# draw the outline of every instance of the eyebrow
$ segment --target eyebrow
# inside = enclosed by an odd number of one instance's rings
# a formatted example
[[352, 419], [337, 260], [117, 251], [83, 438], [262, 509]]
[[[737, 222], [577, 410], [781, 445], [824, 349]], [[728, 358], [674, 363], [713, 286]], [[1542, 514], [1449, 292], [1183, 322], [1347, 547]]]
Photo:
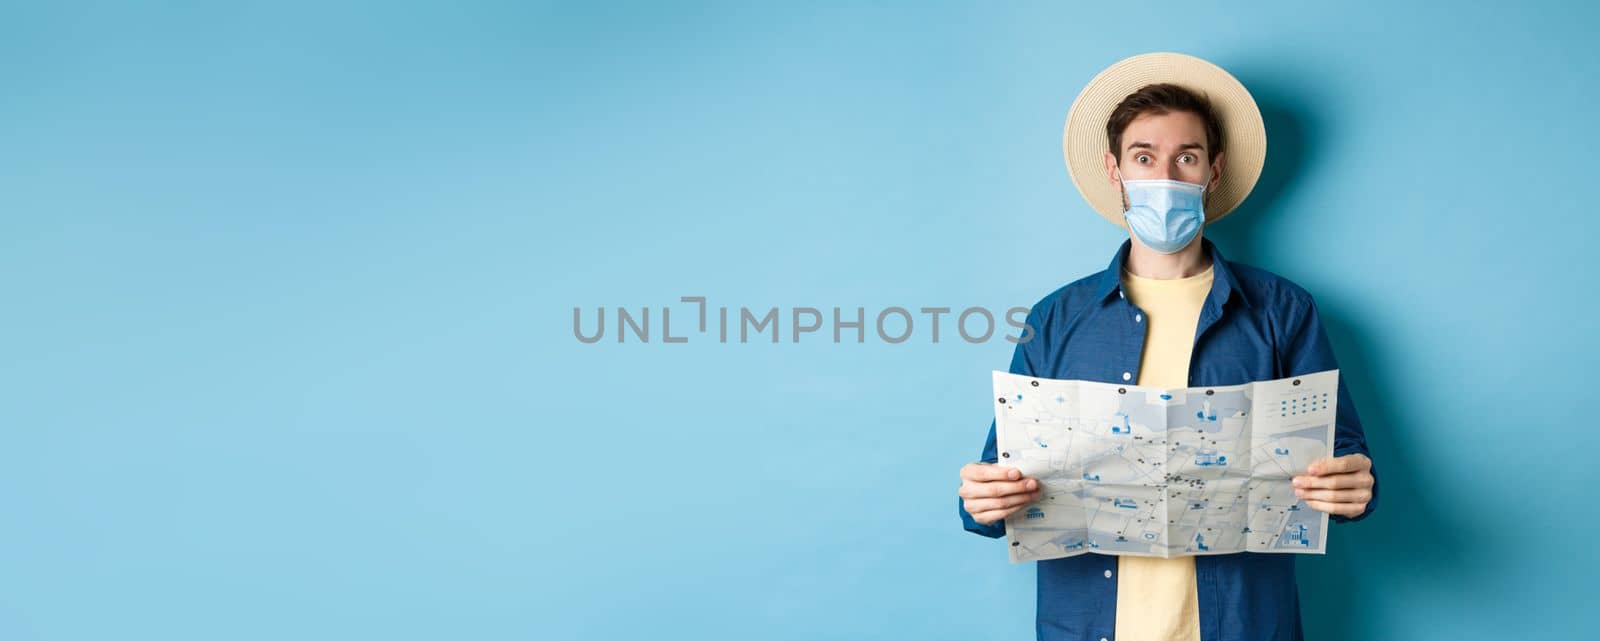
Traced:
[[[1145, 141], [1137, 141], [1132, 143], [1128, 146], [1128, 150], [1138, 149], [1140, 148], [1153, 150], [1154, 147], [1152, 143]], [[1181, 151], [1191, 149], [1205, 150], [1204, 146], [1197, 142], [1190, 142], [1180, 145], [1176, 150]]]

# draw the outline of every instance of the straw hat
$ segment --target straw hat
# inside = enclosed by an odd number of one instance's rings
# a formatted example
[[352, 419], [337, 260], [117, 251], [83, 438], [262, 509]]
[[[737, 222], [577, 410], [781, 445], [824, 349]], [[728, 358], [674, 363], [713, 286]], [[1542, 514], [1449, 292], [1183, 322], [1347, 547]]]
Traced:
[[1196, 57], [1174, 53], [1148, 53], [1126, 58], [1103, 70], [1091, 80], [1074, 101], [1064, 127], [1064, 158], [1073, 182], [1090, 205], [1107, 220], [1125, 228], [1121, 195], [1118, 187], [1105, 176], [1104, 155], [1109, 149], [1106, 126], [1113, 110], [1124, 98], [1148, 84], [1173, 83], [1209, 100], [1222, 129], [1225, 162], [1218, 188], [1208, 192], [1205, 208], [1207, 225], [1223, 217], [1244, 200], [1259, 179], [1266, 153], [1266, 137], [1262, 117], [1252, 96], [1238, 80], [1216, 65]]

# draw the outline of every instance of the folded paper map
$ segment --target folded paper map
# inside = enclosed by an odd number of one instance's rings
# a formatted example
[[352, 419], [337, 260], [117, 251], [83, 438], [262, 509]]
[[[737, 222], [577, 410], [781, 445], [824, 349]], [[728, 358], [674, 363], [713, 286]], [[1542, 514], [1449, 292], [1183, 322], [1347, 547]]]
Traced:
[[1339, 371], [1331, 370], [1289, 378], [1229, 386], [1170, 389], [994, 373], [998, 464], [1015, 467], [1042, 483], [1042, 497], [1005, 519], [1011, 561], [1018, 562], [1065, 557], [1086, 553], [1166, 557], [1244, 552], [1324, 554], [1328, 517], [1296, 498], [1290, 481], [1316, 460], [1331, 456]]

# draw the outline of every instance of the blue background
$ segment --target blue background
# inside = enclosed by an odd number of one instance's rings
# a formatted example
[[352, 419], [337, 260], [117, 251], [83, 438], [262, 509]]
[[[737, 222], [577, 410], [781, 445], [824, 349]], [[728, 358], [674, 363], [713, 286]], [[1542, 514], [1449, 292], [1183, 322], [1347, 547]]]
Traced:
[[1311, 639], [1569, 638], [1594, 632], [1596, 432], [1590, 375], [1596, 362], [1593, 186], [1597, 166], [1595, 10], [1572, 2], [1402, 7], [1389, 2], [745, 6], [672, 4], [158, 2], [7, 5], [0, 12], [0, 347], [0, 638], [11, 639], [688, 639], [1023, 639], [1033, 635], [1033, 567], [1007, 564], [1002, 544], [962, 532], [954, 507], [958, 467], [977, 456], [989, 423], [988, 373], [1009, 363], [1011, 343], [931, 342], [924, 326], [906, 343], [833, 344], [826, 331], [795, 342], [665, 344], [575, 340], [572, 308], [674, 308], [676, 335], [694, 312], [678, 296], [707, 296], [712, 307], [1014, 307], [1105, 265], [1122, 237], [1082, 202], [1061, 164], [1060, 128], [1075, 94], [1098, 70], [1128, 55], [1160, 49], [1200, 55], [1232, 71], [1255, 95], [1267, 119], [1270, 164], [1246, 206], [1208, 231], [1230, 257], [1281, 273], [1316, 294], [1386, 483], [1384, 503], [1370, 521], [1335, 528], [1327, 557], [1301, 559], [1304, 610]]

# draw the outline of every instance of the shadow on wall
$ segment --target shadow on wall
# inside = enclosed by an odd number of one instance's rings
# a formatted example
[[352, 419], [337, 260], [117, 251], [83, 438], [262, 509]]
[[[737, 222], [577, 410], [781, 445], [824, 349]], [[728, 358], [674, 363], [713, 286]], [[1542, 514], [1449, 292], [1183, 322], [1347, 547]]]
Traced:
[[[1427, 448], [1395, 418], [1394, 403], [1399, 402], [1389, 390], [1402, 389], [1407, 369], [1394, 352], [1386, 352], [1372, 336], [1383, 328], [1362, 327], [1362, 301], [1317, 296], [1319, 310], [1363, 425], [1381, 482], [1378, 510], [1363, 522], [1333, 525], [1327, 555], [1297, 558], [1301, 606], [1307, 638], [1318, 641], [1379, 639], [1392, 636], [1383, 623], [1389, 610], [1404, 606], [1416, 593], [1451, 591], [1486, 580], [1474, 564], [1467, 562], [1463, 535], [1475, 526], [1462, 518], [1463, 513], [1430, 501], [1440, 480], [1421, 473], [1426, 457], [1416, 456]], [[1269, 137], [1267, 166], [1249, 198], [1214, 232], [1207, 230], [1231, 260], [1273, 268], [1256, 262], [1258, 239], [1271, 234], [1269, 225], [1261, 224], [1316, 164], [1315, 141], [1337, 134], [1320, 125], [1329, 114], [1318, 114], [1303, 85], [1304, 71], [1241, 68], [1236, 72], [1258, 101]], [[1317, 91], [1330, 89], [1320, 80]]]

